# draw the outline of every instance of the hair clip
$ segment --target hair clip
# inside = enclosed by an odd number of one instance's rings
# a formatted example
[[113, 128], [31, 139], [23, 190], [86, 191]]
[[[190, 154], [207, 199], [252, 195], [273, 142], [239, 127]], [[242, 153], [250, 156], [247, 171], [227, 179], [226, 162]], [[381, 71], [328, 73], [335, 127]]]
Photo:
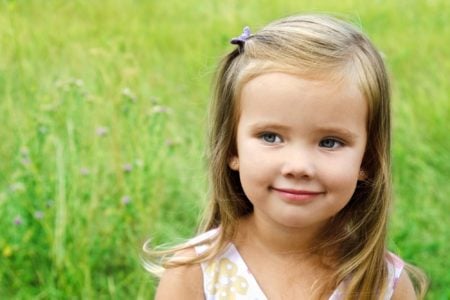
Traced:
[[242, 46], [251, 35], [251, 32], [249, 27], [247, 26], [245, 27], [244, 28], [242, 34], [238, 37], [231, 39], [230, 43]]

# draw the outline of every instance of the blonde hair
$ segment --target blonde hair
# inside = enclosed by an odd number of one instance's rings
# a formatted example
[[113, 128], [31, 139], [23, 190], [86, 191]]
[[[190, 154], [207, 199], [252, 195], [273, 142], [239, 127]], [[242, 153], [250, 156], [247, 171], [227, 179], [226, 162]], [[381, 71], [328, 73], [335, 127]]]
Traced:
[[[184, 264], [194, 264], [214, 257], [234, 238], [238, 219], [251, 213], [254, 209], [242, 190], [238, 172], [231, 170], [228, 165], [230, 158], [237, 154], [236, 143], [240, 91], [243, 85], [254, 77], [269, 72], [285, 72], [304, 77], [333, 79], [334, 80], [349, 79], [357, 85], [368, 103], [367, 144], [362, 164], [367, 179], [358, 183], [355, 192], [347, 205], [331, 220], [321, 236], [317, 238], [317, 250], [326, 257], [332, 257], [336, 262], [336, 270], [332, 277], [332, 284], [335, 288], [342, 280], [347, 279], [346, 299], [362, 298], [371, 299], [387, 286], [386, 247], [386, 230], [391, 198], [390, 159], [390, 91], [388, 76], [382, 57], [366, 36], [353, 26], [341, 20], [325, 15], [298, 15], [275, 21], [254, 34], [225, 57], [219, 67], [216, 77], [215, 95], [211, 104], [208, 158], [210, 175], [210, 201], [200, 228], [201, 233], [220, 226], [209, 251], [198, 257], [186, 259], [167, 259], [163, 266], [172, 267]], [[424, 275], [417, 271], [414, 277], [418, 279], [417, 291], [422, 297], [425, 290]], [[182, 249], [190, 247], [193, 243], [187, 243], [158, 254], [171, 254]]]

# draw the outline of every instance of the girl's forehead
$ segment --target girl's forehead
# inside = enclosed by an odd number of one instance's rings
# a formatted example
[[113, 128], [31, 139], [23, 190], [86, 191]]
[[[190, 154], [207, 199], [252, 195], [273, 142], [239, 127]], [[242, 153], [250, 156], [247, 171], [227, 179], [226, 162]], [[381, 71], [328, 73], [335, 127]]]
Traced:
[[312, 97], [323, 97], [327, 98], [331, 101], [336, 98], [351, 98], [364, 100], [363, 95], [358, 86], [354, 81], [348, 79], [342, 78], [338, 80], [331, 78], [309, 78], [282, 72], [271, 72], [256, 76], [243, 85], [240, 96], [242, 97], [250, 93], [254, 97], [257, 93], [260, 97], [281, 96], [288, 96], [293, 98]]
[[254, 60], [248, 63], [239, 70], [239, 74], [236, 78], [235, 89], [236, 94], [238, 97], [242, 89], [247, 83], [258, 77], [271, 73], [283, 73], [302, 78], [307, 80], [319, 82], [335, 82], [337, 85], [343, 83], [356, 87], [361, 89], [360, 75], [352, 66], [347, 63], [337, 63], [333, 65], [327, 65], [311, 67], [301, 67], [294, 65], [269, 61]]
[[244, 92], [250, 90], [261, 90], [274, 89], [274, 86], [282, 87], [284, 85], [296, 85], [299, 94], [303, 94], [307, 92], [328, 93], [331, 98], [338, 93], [341, 94], [345, 94], [353, 97], [356, 96], [365, 99], [363, 91], [358, 81], [352, 76], [348, 76], [341, 74], [299, 74], [294, 72], [273, 70], [259, 74], [255, 74], [242, 83], [239, 90], [238, 99], [242, 98]]

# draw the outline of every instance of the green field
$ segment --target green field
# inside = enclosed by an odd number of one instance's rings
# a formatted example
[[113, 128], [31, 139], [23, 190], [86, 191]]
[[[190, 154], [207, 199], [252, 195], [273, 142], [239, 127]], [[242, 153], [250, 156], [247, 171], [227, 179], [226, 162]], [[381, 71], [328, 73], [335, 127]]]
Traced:
[[0, 1], [0, 239], [0, 299], [152, 299], [156, 282], [141, 267], [140, 256], [142, 243], [151, 236], [156, 244], [176, 241], [193, 235], [207, 190], [204, 155], [207, 104], [210, 96], [210, 83], [218, 59], [233, 47], [227, 43], [247, 25], [256, 30], [272, 19], [303, 11], [335, 12], [345, 16], [362, 27], [384, 54], [393, 78], [393, 177], [396, 197], [389, 237], [390, 248], [406, 260], [423, 268], [431, 279], [431, 287], [427, 299], [450, 299], [450, 243], [449, 202], [450, 146], [449, 131], [450, 109], [450, 2], [445, 0], [413, 1], [268, 1], [125, 0], [95, 1]]

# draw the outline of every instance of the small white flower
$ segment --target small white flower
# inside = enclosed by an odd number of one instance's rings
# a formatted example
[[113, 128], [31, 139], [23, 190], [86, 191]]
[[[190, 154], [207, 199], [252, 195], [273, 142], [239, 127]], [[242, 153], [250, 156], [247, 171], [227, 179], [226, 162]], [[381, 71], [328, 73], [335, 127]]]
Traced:
[[85, 167], [81, 167], [80, 170], [80, 174], [84, 176], [86, 176], [90, 174], [90, 172], [89, 168]]
[[10, 190], [14, 192], [19, 191], [24, 191], [25, 189], [25, 185], [21, 182], [15, 182], [10, 185]]
[[81, 79], [74, 79], [73, 82], [73, 84], [77, 86], [77, 87], [81, 87], [84, 86], [84, 81]]
[[100, 126], [96, 128], [96, 132], [97, 136], [103, 137], [104, 136], [109, 132], [107, 131], [109, 131], [107, 127], [101, 126]]
[[140, 159], [136, 159], [134, 162], [136, 166], [141, 167], [144, 165], [143, 161]]
[[136, 96], [131, 90], [129, 87], [125, 87], [122, 91], [122, 95], [128, 98], [132, 101], [135, 102], [137, 97]]
[[42, 219], [44, 217], [44, 213], [41, 211], [37, 211], [34, 213], [34, 217], [37, 219]]
[[152, 110], [152, 113], [156, 114], [161, 113], [169, 113], [170, 111], [171, 110], [167, 107], [159, 105], [155, 105]]

